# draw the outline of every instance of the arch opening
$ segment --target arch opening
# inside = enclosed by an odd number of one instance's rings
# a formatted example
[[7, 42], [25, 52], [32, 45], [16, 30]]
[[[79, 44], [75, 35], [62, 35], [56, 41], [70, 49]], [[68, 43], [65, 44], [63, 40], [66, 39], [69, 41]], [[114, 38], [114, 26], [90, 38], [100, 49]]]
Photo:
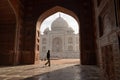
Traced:
[[[80, 38], [79, 31], [79, 24], [80, 24], [78, 19], [76, 15], [76, 14], [69, 10], [62, 7], [57, 6], [43, 13], [39, 18], [37, 22], [36, 28], [36, 32], [38, 35], [38, 32], [43, 34], [37, 37], [36, 35], [36, 37], [37, 41], [36, 39], [36, 44], [40, 46], [40, 51], [38, 51], [34, 50], [38, 53], [37, 54], [44, 52], [44, 55], [46, 55], [45, 52], [46, 54], [48, 49], [49, 51], [49, 48], [52, 52], [51, 53], [55, 54], [56, 52], [53, 51], [57, 50], [54, 43], [52, 44], [50, 44], [51, 43], [53, 42], [51, 41], [57, 42], [61, 42], [61, 46], [59, 45], [58, 47], [62, 47], [58, 49], [61, 50], [61, 52], [57, 52], [59, 53], [55, 55], [50, 55], [54, 57], [52, 58], [58, 58], [60, 53], [62, 57], [63, 58], [67, 57], [61, 53], [63, 53], [63, 51], [67, 53], [68, 56], [70, 52], [72, 53], [71, 56], [74, 56], [75, 59], [74, 53], [75, 54], [78, 54], [75, 56], [79, 57], [78, 59], [80, 59], [80, 53], [80, 48], [76, 48], [80, 46], [80, 42], [78, 41], [80, 41], [79, 36]], [[70, 35], [66, 35], [68, 36], [66, 37], [60, 34], [54, 35], [50, 35], [46, 37], [47, 36], [42, 37], [43, 35], [44, 34], [50, 33], [49, 32], [52, 34], [52, 32], [49, 31], [52, 31], [52, 30], [55, 31], [57, 29], [61, 29], [58, 27], [56, 27], [56, 24], [62, 25], [58, 23], [57, 24], [57, 20], [56, 23], [54, 22], [57, 18], [62, 17], [61, 13], [69, 16], [72, 17], [77, 25], [78, 26], [72, 25], [72, 27], [68, 26], [70, 27], [68, 32], [66, 31], [64, 32], [70, 33]], [[49, 24], [50, 26], [45, 27], [46, 25], [42, 27], [42, 25], [47, 18], [53, 15], [55, 15], [55, 14], [59, 15], [58, 14], [60, 15], [55, 18], [52, 18], [53, 22], [50, 20], [48, 21], [51, 21], [51, 24]], [[71, 33], [70, 29], [71, 31], [72, 29], [72, 34], [74, 31], [74, 35], [73, 33], [72, 36], [76, 37], [75, 38], [71, 37]], [[62, 31], [59, 31], [60, 33], [65, 30], [65, 26], [62, 30], [61, 28]], [[48, 46], [50, 47], [45, 47], [45, 45], [44, 43], [49, 43], [49, 44], [45, 44]], [[72, 38], [70, 43], [69, 37], [70, 38]], [[52, 48], [54, 45], [55, 49]], [[40, 42], [38, 42], [38, 38], [39, 40]], [[44, 42], [41, 42], [42, 40]], [[64, 22], [63, 24], [65, 25]], [[47, 42], [48, 39], [49, 41]], [[75, 43], [76, 45], [73, 44]], [[43, 56], [43, 55], [39, 55], [42, 56]], [[69, 21], [68, 23], [70, 23]], [[76, 31], [75, 29], [76, 27]], [[56, 34], [56, 32], [54, 33]], [[77, 51], [78, 49], [78, 53]], [[52, 37], [53, 36], [55, 37]], [[49, 36], [49, 39], [48, 38]], [[42, 45], [44, 46], [41, 46]]]

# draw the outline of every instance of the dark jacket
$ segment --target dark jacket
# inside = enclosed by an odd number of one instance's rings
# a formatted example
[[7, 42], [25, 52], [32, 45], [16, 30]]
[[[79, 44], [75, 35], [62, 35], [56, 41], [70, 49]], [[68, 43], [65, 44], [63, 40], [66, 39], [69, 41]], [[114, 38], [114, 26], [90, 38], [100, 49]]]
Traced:
[[50, 59], [50, 50], [48, 50], [47, 55], [47, 59]]

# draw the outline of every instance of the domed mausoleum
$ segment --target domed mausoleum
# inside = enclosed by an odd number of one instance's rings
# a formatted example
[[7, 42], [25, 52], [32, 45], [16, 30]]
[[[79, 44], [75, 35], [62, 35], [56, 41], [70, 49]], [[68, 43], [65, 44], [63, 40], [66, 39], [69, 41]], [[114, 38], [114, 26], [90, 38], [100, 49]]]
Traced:
[[79, 47], [79, 38], [78, 34], [75, 34], [74, 31], [64, 19], [60, 16], [52, 22], [51, 26], [51, 30], [48, 29], [50, 28], [46, 28], [44, 31], [44, 33], [45, 34], [41, 35], [41, 40], [39, 41], [41, 41], [40, 45], [41, 43], [40, 52], [40, 59], [42, 59], [46, 57], [46, 54], [49, 49], [51, 52], [51, 58], [80, 58], [79, 53], [80, 52]]

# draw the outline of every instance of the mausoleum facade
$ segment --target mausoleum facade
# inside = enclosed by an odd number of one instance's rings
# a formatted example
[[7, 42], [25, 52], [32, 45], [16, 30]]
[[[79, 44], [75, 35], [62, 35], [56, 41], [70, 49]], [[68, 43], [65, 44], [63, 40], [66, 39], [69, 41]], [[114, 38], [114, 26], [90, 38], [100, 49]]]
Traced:
[[51, 52], [51, 58], [80, 58], [79, 54], [80, 50], [79, 49], [79, 35], [74, 33], [74, 31], [65, 20], [60, 16], [54, 20], [51, 25], [51, 30], [48, 28], [47, 27], [44, 31], [44, 34], [41, 34], [41, 38], [40, 42], [41, 40], [40, 45], [41, 43], [40, 50], [40, 58], [42, 58], [40, 59], [45, 58], [47, 51], [50, 50]]

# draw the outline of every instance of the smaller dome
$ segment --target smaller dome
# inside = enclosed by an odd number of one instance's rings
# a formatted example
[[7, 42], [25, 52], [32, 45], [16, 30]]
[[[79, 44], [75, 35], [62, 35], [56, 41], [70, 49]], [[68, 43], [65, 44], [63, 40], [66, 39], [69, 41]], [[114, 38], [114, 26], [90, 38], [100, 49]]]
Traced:
[[75, 31], [71, 28], [73, 27], [68, 27], [68, 31], [74, 32]]
[[49, 31], [49, 28], [47, 28], [43, 31], [45, 32]]
[[49, 32], [50, 31], [49, 28], [46, 28], [44, 31], [45, 34]]
[[75, 31], [71, 28], [73, 27], [68, 27], [67, 32], [67, 34], [73, 34], [74, 32]]

